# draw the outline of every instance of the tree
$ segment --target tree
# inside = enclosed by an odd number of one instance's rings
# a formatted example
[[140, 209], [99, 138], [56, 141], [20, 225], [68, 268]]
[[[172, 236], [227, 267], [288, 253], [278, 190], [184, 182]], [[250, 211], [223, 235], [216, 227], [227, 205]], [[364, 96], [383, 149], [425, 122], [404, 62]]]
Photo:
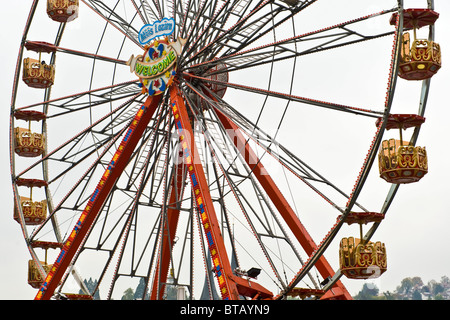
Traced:
[[391, 292], [389, 291], [385, 292], [383, 292], [383, 294], [385, 298], [385, 300], [396, 300], [396, 296], [395, 294], [391, 294]]
[[412, 296], [412, 300], [422, 300], [422, 296], [419, 290], [417, 289], [416, 288], [413, 292]]
[[[92, 280], [92, 278], [91, 278], [87, 281], [85, 278], [84, 281], [83, 281], [89, 291], [88, 293], [92, 295], [92, 294], [96, 288], [98, 283], [98, 280]], [[99, 290], [97, 290], [93, 296], [93, 299], [96, 300], [100, 300]], [[81, 290], [80, 289], [79, 294], [87, 294]]]
[[357, 300], [375, 300], [378, 295], [379, 291], [378, 287], [374, 284], [373, 283], [369, 284], [365, 283], [363, 286], [362, 290], [354, 297], [356, 301]]
[[443, 276], [440, 283], [434, 280], [430, 280], [427, 284], [424, 284], [421, 278], [417, 276], [413, 277], [404, 278], [394, 292], [386, 291], [380, 296], [378, 296], [378, 288], [373, 284], [368, 285], [364, 284], [362, 290], [353, 298], [359, 300], [375, 300], [373, 299], [382, 300], [380, 299], [389, 300], [421, 300], [425, 299], [432, 300], [441, 300], [450, 299], [447, 290], [450, 290], [450, 278]]
[[412, 284], [413, 286], [417, 286], [421, 287], [423, 286], [423, 282], [421, 278], [417, 276], [412, 278], [411, 277]]
[[435, 296], [444, 292], [444, 288], [442, 284], [438, 283], [437, 283], [433, 286], [432, 291], [432, 292]]
[[399, 293], [405, 294], [408, 294], [413, 286], [413, 283], [412, 278], [408, 277], [409, 278], [404, 278], [401, 282], [400, 286], [396, 288]]
[[149, 297], [148, 288], [146, 293], [145, 291], [145, 297], [144, 295], [144, 291], [146, 286], [146, 282], [145, 278], [141, 278], [139, 283], [134, 294], [134, 299], [148, 299]]
[[177, 300], [177, 287], [175, 285], [171, 284], [167, 284], [166, 287], [166, 294], [165, 299], [168, 300]]
[[134, 298], [134, 293], [133, 289], [129, 288], [128, 289], [124, 291], [124, 295], [122, 296], [121, 300], [133, 300]]

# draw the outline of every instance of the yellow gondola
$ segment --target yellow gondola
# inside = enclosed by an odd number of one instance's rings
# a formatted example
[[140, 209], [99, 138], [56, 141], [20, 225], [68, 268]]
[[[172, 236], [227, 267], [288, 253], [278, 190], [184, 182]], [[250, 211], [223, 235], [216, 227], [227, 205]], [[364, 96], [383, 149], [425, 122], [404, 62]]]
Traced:
[[[429, 39], [418, 39], [416, 30], [427, 25], [433, 25], [440, 15], [431, 9], [408, 9], [404, 11], [403, 27], [406, 29], [413, 29], [414, 39], [411, 41], [409, 32], [405, 32], [402, 36], [403, 43], [401, 53], [399, 68], [399, 77], [408, 80], [422, 80], [430, 78], [441, 68], [441, 52], [439, 44]], [[397, 13], [391, 18], [391, 24], [395, 24]]]
[[79, 0], [47, 0], [47, 13], [50, 18], [55, 21], [64, 23], [69, 22], [74, 20], [78, 17], [79, 5]]

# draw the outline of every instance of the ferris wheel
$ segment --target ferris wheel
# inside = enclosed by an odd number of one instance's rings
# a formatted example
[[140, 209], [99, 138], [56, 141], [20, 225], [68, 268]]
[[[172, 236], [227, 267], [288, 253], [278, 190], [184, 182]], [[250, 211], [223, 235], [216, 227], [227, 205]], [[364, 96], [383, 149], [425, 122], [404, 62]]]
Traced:
[[[75, 0], [33, 0], [19, 51], [11, 104], [10, 151], [15, 220], [19, 223], [30, 255], [28, 283], [37, 290], [35, 299], [120, 299], [128, 288], [134, 290], [134, 299], [284, 299], [290, 297], [325, 299], [351, 299], [343, 280], [378, 278], [387, 268], [386, 246], [381, 241], [370, 241], [385, 215], [400, 185], [418, 182], [428, 171], [426, 148], [415, 146], [424, 117], [431, 77], [441, 68], [440, 47], [434, 40], [434, 24], [438, 17], [432, 0], [424, 1], [424, 8], [409, 8], [400, 0], [377, 1], [376, 5], [364, 1], [294, 0], [209, 0], [125, 0], [121, 1]], [[398, 81], [403, 81], [420, 106], [416, 110], [393, 98]], [[400, 137], [391, 138], [393, 129], [399, 129]], [[407, 130], [412, 131], [408, 140], [402, 133]]]

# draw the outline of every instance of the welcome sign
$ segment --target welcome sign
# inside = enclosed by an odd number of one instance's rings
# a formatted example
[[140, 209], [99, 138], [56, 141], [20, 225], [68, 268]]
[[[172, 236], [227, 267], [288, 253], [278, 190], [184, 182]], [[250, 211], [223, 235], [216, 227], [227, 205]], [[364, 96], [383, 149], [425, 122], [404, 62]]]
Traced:
[[164, 74], [169, 70], [173, 68], [173, 66], [176, 61], [176, 52], [170, 48], [168, 53], [166, 50], [167, 48], [164, 43], [159, 43], [159, 46], [163, 48], [161, 51], [163, 51], [164, 55], [161, 54], [157, 56], [158, 60], [155, 61], [150, 59], [146, 59], [151, 62], [145, 62], [137, 60], [135, 66], [134, 71], [137, 76], [141, 79], [150, 79], [158, 77]]
[[165, 92], [172, 82], [176, 73], [176, 63], [178, 58], [185, 43], [184, 39], [179, 38], [174, 42], [169, 42], [168, 38], [157, 40], [146, 46], [144, 55], [132, 56], [127, 63], [130, 67], [130, 72], [135, 73], [140, 80], [144, 92], [150, 95], [156, 95]]
[[144, 25], [141, 29], [139, 33], [139, 41], [141, 45], [145, 45], [154, 39], [158, 37], [162, 37], [170, 35], [174, 32], [175, 28], [175, 20], [172, 18], [168, 18], [164, 17], [161, 21], [156, 21], [153, 23]]

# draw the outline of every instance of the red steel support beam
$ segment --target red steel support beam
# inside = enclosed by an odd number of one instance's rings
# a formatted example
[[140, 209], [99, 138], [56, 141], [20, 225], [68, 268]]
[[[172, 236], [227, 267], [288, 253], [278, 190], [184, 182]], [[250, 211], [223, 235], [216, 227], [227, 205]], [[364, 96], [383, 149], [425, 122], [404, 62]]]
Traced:
[[[254, 174], [283, 218], [298, 240], [308, 255], [312, 255], [317, 247], [312, 238], [298, 218], [285, 198], [252, 149], [240, 131], [237, 125], [222, 113], [216, 109], [217, 114], [226, 131]], [[326, 259], [322, 256], [316, 263], [316, 267], [324, 279], [334, 275], [334, 271]], [[336, 296], [342, 296], [348, 299], [353, 299], [339, 280], [333, 289]]]
[[229, 279], [233, 275], [230, 263], [220, 230], [219, 225], [201, 161], [195, 143], [193, 132], [184, 101], [176, 85], [170, 86], [171, 105], [176, 127], [178, 132], [181, 146], [183, 151], [184, 161], [187, 167], [193, 194], [202, 222], [207, 239], [214, 267], [215, 274], [219, 284], [221, 296], [225, 300], [239, 300], [239, 294], [235, 283]]
[[167, 212], [166, 216], [162, 220], [163, 229], [161, 254], [154, 280], [150, 298], [152, 300], [161, 300], [163, 297], [170, 265], [171, 255], [178, 223], [180, 210], [179, 209], [179, 201], [181, 200], [184, 189], [185, 174], [184, 173], [185, 168], [184, 164], [178, 164], [175, 169], [175, 173], [172, 178], [169, 199]]
[[205, 233], [210, 251], [216, 277], [218, 281], [221, 295], [223, 300], [239, 300], [240, 295], [248, 296], [253, 298], [258, 297], [262, 299], [272, 299], [274, 294], [262, 286], [247, 279], [244, 279], [234, 275], [227, 253], [209, 190], [209, 188], [195, 142], [192, 128], [185, 104], [177, 86], [173, 85], [170, 89], [171, 101], [171, 105], [183, 152], [185, 164], [187, 168], [192, 187], [192, 191]]
[[144, 104], [138, 111], [130, 125], [125, 136], [119, 146], [109, 165], [93, 193], [78, 221], [65, 243], [59, 255], [48, 274], [37, 294], [35, 300], [46, 300], [50, 299], [79, 248], [96, 218], [100, 212], [106, 199], [127, 165], [134, 150], [149, 122], [158, 106], [161, 99], [161, 95], [149, 97]]

